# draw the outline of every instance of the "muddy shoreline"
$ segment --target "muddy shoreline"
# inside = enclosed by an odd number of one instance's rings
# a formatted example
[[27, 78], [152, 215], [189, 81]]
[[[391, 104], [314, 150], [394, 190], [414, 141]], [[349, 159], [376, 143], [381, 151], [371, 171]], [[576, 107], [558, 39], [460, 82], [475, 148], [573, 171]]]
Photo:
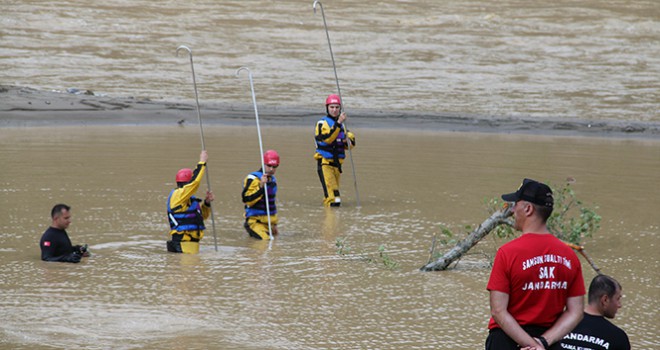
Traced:
[[[145, 98], [106, 96], [99, 96], [90, 91], [55, 92], [38, 90], [27, 87], [0, 85], [0, 127], [68, 126], [109, 125], [164, 125], [176, 123], [197, 123], [197, 115], [194, 102], [153, 100]], [[351, 109], [350, 114], [351, 127], [377, 127], [399, 129], [488, 133], [553, 135], [660, 139], [660, 123], [634, 121], [537, 118], [515, 118], [459, 114], [363, 109]], [[254, 123], [253, 105], [203, 101], [201, 107], [204, 123], [212, 125], [248, 125]], [[306, 107], [278, 107], [258, 105], [261, 125], [307, 126], [319, 118], [319, 110]]]

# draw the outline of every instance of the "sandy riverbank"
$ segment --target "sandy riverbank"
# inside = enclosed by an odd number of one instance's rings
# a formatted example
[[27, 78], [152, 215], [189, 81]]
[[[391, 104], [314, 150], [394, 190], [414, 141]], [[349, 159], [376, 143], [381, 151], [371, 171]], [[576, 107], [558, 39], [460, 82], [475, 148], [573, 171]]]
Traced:
[[[179, 102], [130, 97], [99, 96], [90, 91], [62, 92], [36, 90], [32, 88], [2, 85], [0, 89], [0, 127], [112, 125], [152, 125], [176, 123], [197, 123], [197, 116], [194, 102]], [[660, 138], [660, 123], [602, 120], [589, 120], [549, 118], [515, 118], [402, 111], [364, 110], [349, 110], [352, 127], [375, 127], [493, 133], [512, 133], [581, 136], [640, 138]], [[238, 125], [254, 123], [254, 110], [252, 105], [202, 101], [201, 106], [204, 124], [231, 124]], [[265, 125], [297, 125], [304, 126], [314, 122], [319, 116], [319, 110], [305, 107], [277, 107], [258, 105], [260, 121]]]

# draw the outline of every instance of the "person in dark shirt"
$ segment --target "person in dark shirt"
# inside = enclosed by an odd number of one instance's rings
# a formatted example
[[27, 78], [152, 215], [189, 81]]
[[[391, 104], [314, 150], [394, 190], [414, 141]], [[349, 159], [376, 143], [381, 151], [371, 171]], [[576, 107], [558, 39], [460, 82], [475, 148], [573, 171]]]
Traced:
[[72, 245], [70, 240], [66, 231], [71, 222], [71, 218], [70, 207], [65, 204], [57, 204], [52, 208], [51, 213], [52, 223], [50, 227], [45, 231], [40, 240], [41, 255], [41, 259], [45, 261], [53, 261], [77, 263], [81, 261], [81, 258], [89, 255], [87, 251], [87, 245]]
[[610, 322], [606, 318], [613, 319], [621, 306], [622, 288], [620, 284], [614, 279], [606, 275], [597, 275], [591, 282], [588, 293], [588, 304], [585, 308], [583, 318], [573, 331], [566, 335], [561, 341], [562, 349], [607, 350], [630, 350], [631, 346], [627, 334], [621, 329]]

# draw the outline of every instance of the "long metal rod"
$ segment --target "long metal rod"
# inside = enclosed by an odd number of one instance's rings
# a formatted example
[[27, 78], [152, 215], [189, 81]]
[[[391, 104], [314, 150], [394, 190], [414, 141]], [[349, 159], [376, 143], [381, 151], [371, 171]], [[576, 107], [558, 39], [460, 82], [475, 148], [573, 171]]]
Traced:
[[[176, 52], [177, 56], [182, 49], [187, 51], [189, 56], [193, 82], [197, 112], [199, 124], [202, 150], [206, 150], [202, 122], [202, 118], [200, 109], [196, 79], [194, 68], [192, 50], [186, 46], [182, 45], [177, 48]], [[215, 251], [218, 252], [218, 246], [214, 215], [213, 206], [210, 207], [211, 213], [211, 217], [214, 240]], [[209, 192], [211, 192], [210, 176], [207, 164], [206, 174], [207, 186]]]
[[[334, 56], [332, 49], [331, 42], [322, 3], [318, 0], [314, 0], [313, 7], [314, 13], [316, 13], [316, 9], [317, 3], [321, 10], [324, 26], [332, 62], [338, 94], [341, 102], [341, 108], [342, 112], [345, 108], [345, 105], [341, 93], [336, 66]], [[359, 208], [360, 205], [359, 193], [358, 189], [357, 180], [354, 163], [352, 155], [352, 151], [350, 145], [348, 145], [349, 157], [351, 165], [352, 173], [354, 180], [354, 184], [356, 195], [356, 203]], [[347, 131], [349, 129], [345, 121], [344, 125]], [[347, 143], [351, 143], [349, 139]]]
[[[239, 77], [240, 72], [243, 70], [247, 71], [251, 90], [257, 128], [259, 143], [260, 152], [261, 168], [264, 175], [266, 171], [264, 164], [263, 157], [264, 153], [260, 128], [259, 118], [256, 100], [256, 97], [253, 84], [253, 79], [252, 72], [246, 67], [240, 67], [236, 72], [236, 76]], [[266, 207], [267, 214], [268, 224], [269, 237], [271, 241], [273, 240], [269, 204], [269, 199], [268, 192], [267, 183], [264, 183], [264, 188]]]

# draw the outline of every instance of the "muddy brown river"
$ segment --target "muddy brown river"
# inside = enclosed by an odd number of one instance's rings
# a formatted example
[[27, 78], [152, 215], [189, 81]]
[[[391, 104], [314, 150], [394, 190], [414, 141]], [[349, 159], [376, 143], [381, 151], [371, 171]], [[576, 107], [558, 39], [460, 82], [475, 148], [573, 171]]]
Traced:
[[[3, 165], [0, 198], [5, 209], [0, 221], [2, 275], [0, 284], [3, 319], [0, 329], [0, 346], [10, 349], [70, 348], [71, 344], [92, 349], [178, 348], [245, 349], [481, 349], [487, 333], [488, 297], [485, 287], [496, 248], [504, 242], [490, 237], [481, 242], [452, 271], [425, 273], [417, 269], [427, 262], [432, 236], [445, 226], [460, 234], [466, 225], [476, 225], [488, 216], [483, 200], [514, 189], [525, 176], [560, 184], [568, 177], [575, 178], [574, 191], [603, 217], [601, 231], [582, 242], [601, 270], [616, 277], [624, 287], [623, 307], [614, 322], [627, 330], [634, 348], [653, 348], [659, 345], [657, 313], [659, 262], [657, 250], [660, 202], [657, 192], [660, 146], [657, 141], [473, 134], [390, 130], [357, 130], [359, 146], [353, 152], [361, 206], [357, 207], [349, 167], [343, 177], [344, 206], [335, 210], [324, 209], [312, 154], [311, 127], [266, 127], [262, 130], [265, 147], [278, 149], [282, 160], [278, 173], [279, 187], [280, 235], [271, 245], [248, 238], [242, 226], [241, 186], [243, 177], [260, 166], [255, 127], [215, 126], [205, 128], [212, 188], [217, 196], [215, 211], [218, 252], [214, 250], [213, 235], [209, 229], [198, 256], [168, 254], [165, 250], [168, 229], [164, 205], [178, 168], [194, 165], [199, 155], [198, 128], [173, 126], [114, 127], [0, 128], [0, 161]], [[68, 231], [74, 242], [90, 244], [93, 256], [79, 265], [40, 262], [38, 239], [49, 223], [49, 210], [57, 201], [72, 205], [73, 221]], [[380, 245], [399, 267], [390, 271], [377, 256]], [[352, 252], [342, 257], [334, 244], [341, 238]], [[583, 259], [585, 278], [589, 280], [595, 275]]]
[[[655, 0], [518, 1], [452, 0], [386, 1], [323, 0], [342, 93], [347, 108], [370, 108], [386, 110], [411, 110], [502, 117], [571, 118], [660, 121], [660, 44], [660, 8]], [[311, 1], [289, 0], [211, 1], [207, 0], [175, 1], [115, 0], [103, 2], [75, 0], [57, 1], [1, 1], [0, 68], [3, 84], [64, 91], [68, 89], [91, 90], [100, 94], [169, 99], [193, 99], [187, 57], [175, 57], [176, 47], [187, 44], [194, 52], [201, 101], [249, 102], [249, 86], [233, 74], [244, 65], [253, 71], [259, 102], [267, 105], [320, 107], [326, 95], [336, 90], [331, 58], [320, 12], [314, 14]]]
[[[503, 241], [488, 236], [451, 271], [424, 273], [418, 270], [428, 259], [432, 237], [445, 226], [460, 234], [488, 217], [483, 200], [514, 190], [525, 176], [560, 186], [569, 177], [577, 196], [602, 216], [601, 230], [582, 242], [597, 266], [620, 281], [624, 288], [623, 307], [613, 322], [627, 331], [633, 348], [660, 348], [658, 305], [660, 297], [659, 215], [660, 140], [649, 139], [466, 133], [408, 128], [402, 130], [359, 123], [353, 167], [347, 166], [342, 179], [343, 208], [324, 210], [313, 157], [313, 118], [308, 125], [263, 126], [264, 147], [277, 149], [283, 161], [278, 169], [280, 236], [271, 244], [250, 239], [244, 231], [240, 195], [243, 177], [260, 166], [255, 126], [210, 124], [205, 129], [211, 184], [218, 200], [214, 203], [218, 252], [210, 228], [197, 256], [168, 254], [165, 203], [177, 169], [195, 165], [201, 148], [193, 110], [184, 125], [0, 127], [0, 267], [0, 348], [7, 349], [366, 349], [483, 349], [489, 315], [486, 286], [492, 257]], [[660, 121], [660, 8], [655, 1], [389, 1], [323, 1], [346, 107], [509, 117]], [[187, 58], [174, 56], [176, 47], [186, 44], [193, 49], [201, 102], [251, 103], [249, 85], [233, 73], [243, 65], [253, 70], [258, 103], [271, 107], [317, 108], [336, 87], [321, 16], [312, 12], [312, 1], [0, 1], [0, 83], [61, 92], [71, 88], [109, 95], [189, 102], [194, 98]], [[49, 210], [58, 201], [72, 205], [73, 222], [68, 231], [74, 243], [88, 243], [93, 255], [79, 265], [40, 262], [38, 239], [50, 223]], [[389, 270], [378, 256], [380, 246], [398, 267]], [[335, 244], [339, 238], [351, 252], [341, 256]], [[582, 260], [587, 283], [595, 272]], [[357, 207], [353, 168], [361, 203]]]

